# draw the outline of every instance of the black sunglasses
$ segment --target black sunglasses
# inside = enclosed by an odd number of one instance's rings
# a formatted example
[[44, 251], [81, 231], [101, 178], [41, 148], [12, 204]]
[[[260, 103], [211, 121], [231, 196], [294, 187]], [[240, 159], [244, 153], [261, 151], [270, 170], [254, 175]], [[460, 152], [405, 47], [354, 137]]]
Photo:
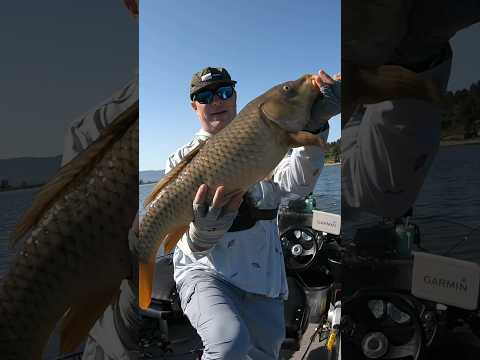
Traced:
[[202, 104], [209, 104], [213, 101], [214, 97], [214, 95], [217, 95], [220, 99], [225, 100], [229, 99], [233, 95], [234, 91], [234, 87], [231, 85], [227, 85], [229, 86], [223, 86], [218, 88], [214, 90], [207, 90], [199, 92], [193, 95], [193, 100], [197, 101]]

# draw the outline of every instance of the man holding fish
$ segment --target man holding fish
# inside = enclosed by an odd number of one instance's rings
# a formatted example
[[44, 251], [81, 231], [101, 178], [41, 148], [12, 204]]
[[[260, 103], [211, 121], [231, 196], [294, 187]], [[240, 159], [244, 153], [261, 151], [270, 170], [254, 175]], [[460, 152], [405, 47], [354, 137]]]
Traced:
[[[199, 186], [193, 204], [194, 218], [185, 234], [176, 246], [174, 256], [174, 275], [183, 310], [201, 337], [204, 345], [203, 359], [243, 359], [249, 357], [253, 359], [277, 359], [284, 336], [283, 300], [287, 298], [288, 290], [282, 253], [276, 221], [276, 211], [282, 198], [292, 193], [302, 197], [312, 192], [323, 166], [324, 154], [321, 146], [301, 146], [293, 149], [290, 154], [281, 161], [269, 177], [251, 186], [247, 192], [240, 191], [227, 198], [224, 185], [209, 189], [205, 183]], [[208, 67], [193, 75], [190, 91], [191, 106], [198, 116], [201, 128], [190, 143], [180, 148], [167, 159], [166, 171], [172, 170], [193, 149], [225, 128], [236, 117], [236, 99], [235, 82], [224, 68]], [[326, 72], [321, 71], [311, 78], [312, 85], [319, 87], [325, 95], [322, 110], [307, 126], [312, 133], [326, 141], [329, 133], [328, 119], [340, 112], [339, 89], [340, 82], [335, 82]], [[214, 194], [211, 204], [207, 199], [208, 190]]]
[[[281, 198], [289, 193], [305, 196], [312, 191], [323, 167], [323, 149], [317, 145], [294, 148], [290, 155], [282, 159], [286, 152], [279, 158], [280, 163], [272, 174], [245, 191], [229, 194], [223, 185], [209, 188], [204, 184], [195, 187], [188, 207], [195, 214], [174, 254], [175, 276], [183, 309], [201, 336], [205, 346], [204, 359], [216, 358], [227, 359], [245, 358], [247, 354], [254, 359], [266, 359], [277, 358], [284, 335], [283, 302], [288, 293], [282, 254], [276, 226], [276, 210]], [[167, 161], [167, 178], [176, 172], [172, 168], [183, 159], [188, 159], [190, 150], [203, 141], [211, 139], [233, 121], [236, 114], [236, 98], [235, 83], [225, 69], [208, 68], [193, 76], [191, 91], [192, 107], [199, 117], [201, 129], [190, 143], [175, 152]], [[142, 318], [138, 313], [136, 286], [132, 281], [124, 281], [116, 302], [108, 308], [89, 333], [83, 359], [135, 359], [139, 353], [135, 345], [142, 327]], [[311, 131], [310, 142], [320, 144], [325, 142], [329, 133], [328, 119], [339, 112], [340, 84], [322, 72], [318, 75], [303, 76], [301, 82], [289, 82], [288, 98], [296, 98], [290, 92], [302, 85], [313, 96], [307, 110], [305, 128]], [[129, 234], [130, 247], [140, 260], [142, 236], [138, 237], [138, 217]], [[66, 150], [76, 142], [66, 140]], [[179, 203], [184, 195], [184, 190], [175, 200]], [[174, 218], [181, 218], [181, 212], [174, 212]], [[254, 164], [262, 159], [252, 159]], [[139, 96], [135, 91], [132, 98]], [[243, 119], [247, 125], [250, 119]], [[285, 91], [286, 85], [279, 89]], [[237, 135], [242, 138], [241, 130]], [[210, 190], [214, 193], [209, 197]], [[144, 219], [142, 225], [145, 231]]]

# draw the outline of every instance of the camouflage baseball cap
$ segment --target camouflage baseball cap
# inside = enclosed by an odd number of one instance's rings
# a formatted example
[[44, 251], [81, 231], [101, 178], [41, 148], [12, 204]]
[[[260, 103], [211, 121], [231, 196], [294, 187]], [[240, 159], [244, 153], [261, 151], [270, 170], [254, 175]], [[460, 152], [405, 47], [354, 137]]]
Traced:
[[236, 84], [236, 81], [232, 80], [229, 73], [225, 68], [217, 67], [206, 67], [192, 76], [190, 88], [190, 99], [192, 99], [194, 94], [201, 90], [225, 84], [226, 85], [232, 85]]

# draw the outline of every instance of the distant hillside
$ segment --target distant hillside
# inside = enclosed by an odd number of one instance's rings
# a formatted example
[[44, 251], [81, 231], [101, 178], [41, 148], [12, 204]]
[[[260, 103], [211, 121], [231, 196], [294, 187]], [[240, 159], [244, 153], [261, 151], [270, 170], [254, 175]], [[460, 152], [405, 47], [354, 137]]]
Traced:
[[325, 151], [325, 157], [326, 163], [336, 163], [341, 162], [341, 149], [340, 138], [335, 141], [330, 143], [327, 143], [327, 148]]
[[480, 138], [480, 80], [471, 85], [469, 89], [465, 89], [454, 92], [448, 92], [443, 101], [444, 111], [441, 125], [442, 133], [442, 140], [471, 140]]
[[46, 182], [53, 177], [60, 167], [61, 161], [61, 155], [51, 157], [41, 157], [37, 158], [33, 157], [26, 157], [7, 159], [0, 159], [0, 188], [4, 189], [12, 187], [25, 187], [42, 184]]
[[163, 170], [149, 170], [145, 171], [140, 171], [139, 175], [139, 179], [140, 183], [156, 182], [160, 180], [164, 175], [165, 171]]

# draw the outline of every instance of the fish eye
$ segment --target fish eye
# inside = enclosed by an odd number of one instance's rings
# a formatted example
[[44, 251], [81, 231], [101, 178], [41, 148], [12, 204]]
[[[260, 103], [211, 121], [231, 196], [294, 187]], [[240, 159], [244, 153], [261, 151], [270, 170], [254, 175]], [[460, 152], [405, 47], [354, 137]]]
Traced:
[[289, 98], [295, 96], [297, 92], [295, 87], [293, 83], [291, 82], [287, 82], [281, 86], [281, 90], [280, 91], [283, 97], [284, 96], [285, 96]]

